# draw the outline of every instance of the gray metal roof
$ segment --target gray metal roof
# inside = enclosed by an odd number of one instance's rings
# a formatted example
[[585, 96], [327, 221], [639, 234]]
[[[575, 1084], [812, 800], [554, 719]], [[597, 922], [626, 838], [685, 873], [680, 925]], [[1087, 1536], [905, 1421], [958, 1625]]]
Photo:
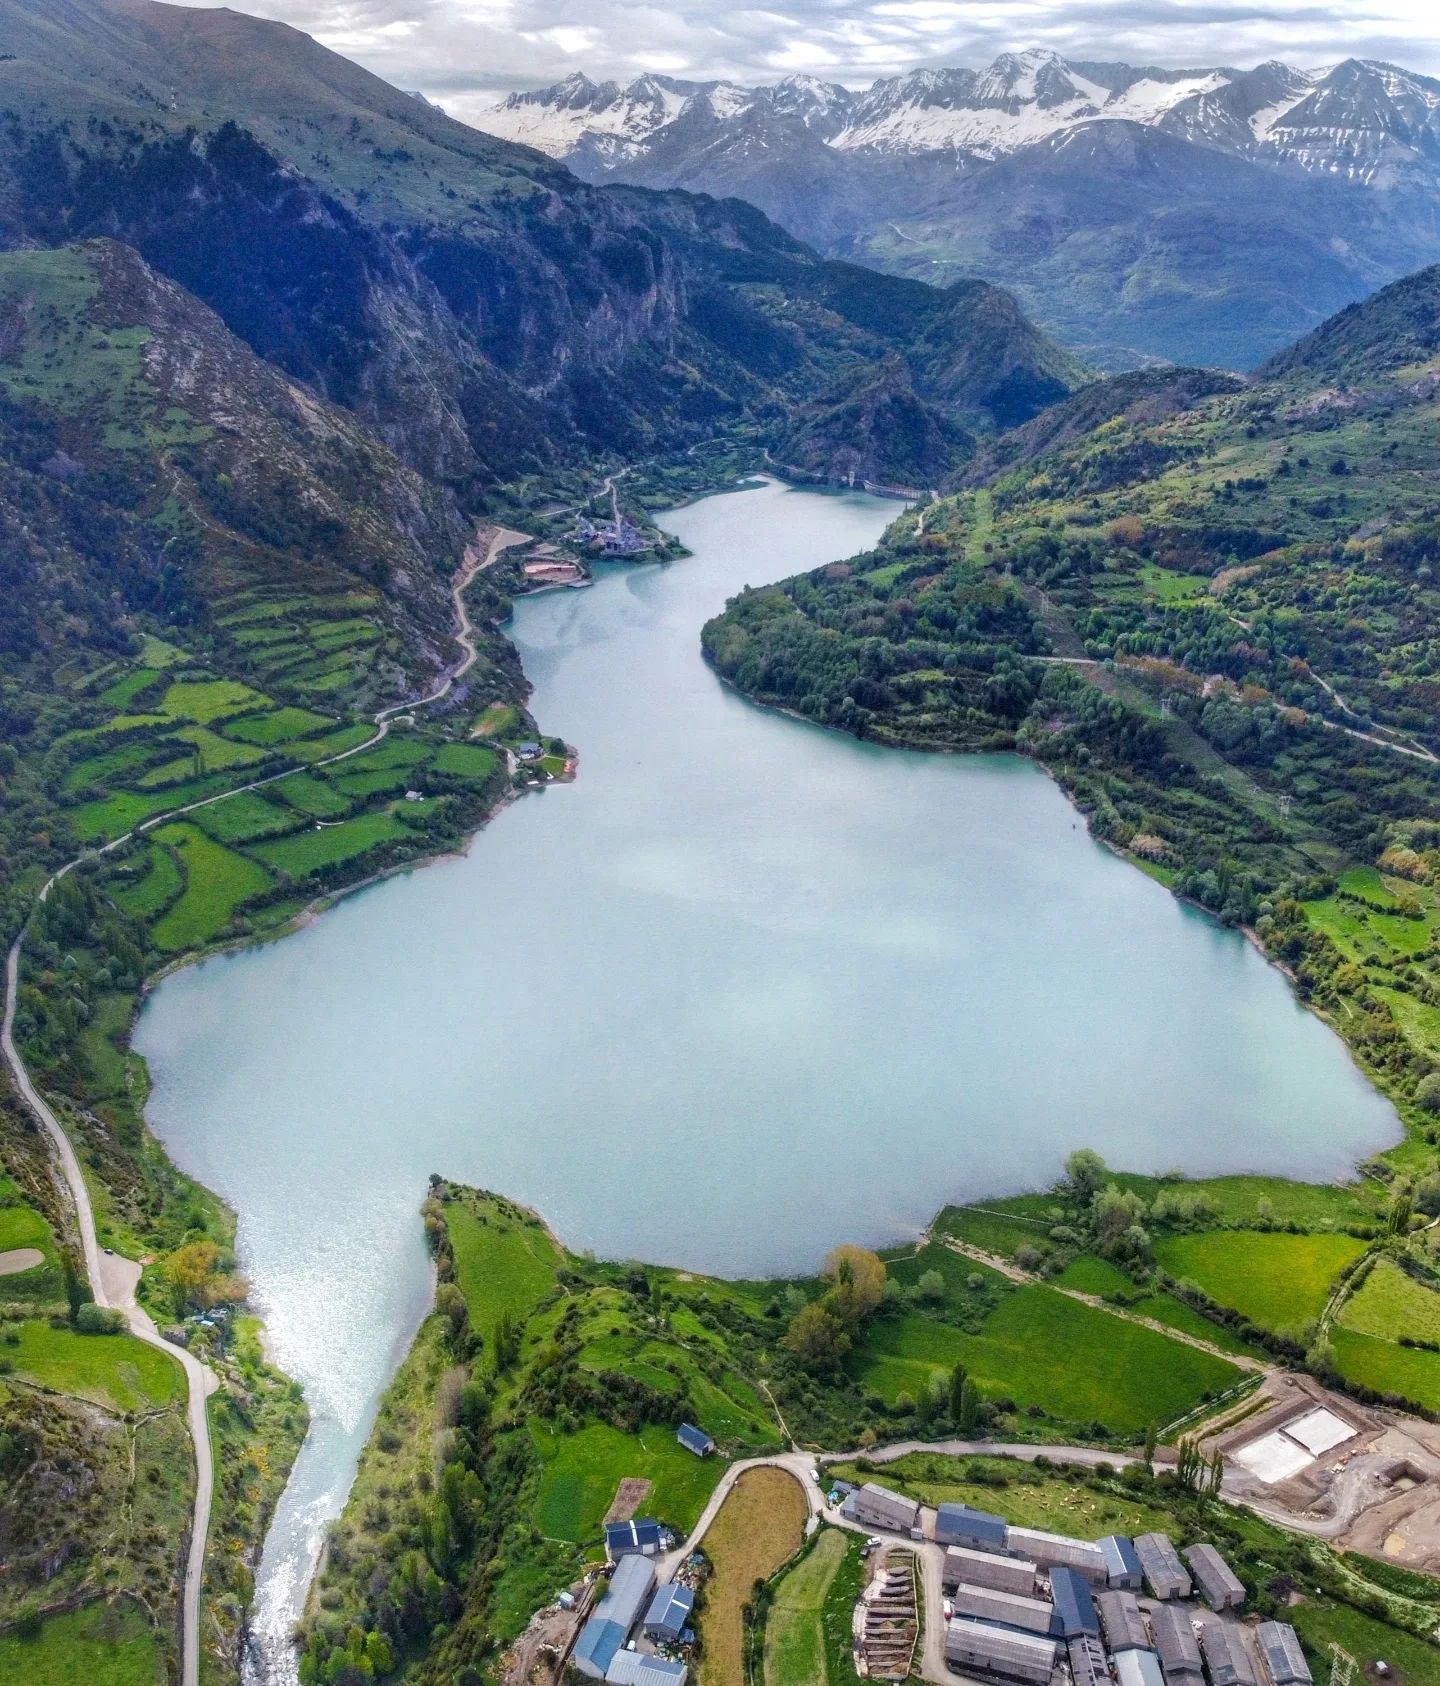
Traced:
[[1135, 1536], [1133, 1544], [1146, 1578], [1159, 1596], [1164, 1588], [1177, 1589], [1182, 1597], [1188, 1595], [1191, 1589], [1191, 1578], [1168, 1536], [1158, 1531]]
[[595, 1608], [595, 1617], [618, 1623], [627, 1637], [647, 1603], [655, 1580], [655, 1569], [651, 1560], [638, 1554], [632, 1554], [621, 1558], [614, 1569], [607, 1592]]
[[657, 1588], [643, 1619], [646, 1630], [658, 1630], [669, 1636], [677, 1635], [687, 1626], [693, 1607], [695, 1594], [692, 1589], [680, 1583], [670, 1582]]
[[1244, 1587], [1229, 1565], [1213, 1544], [1207, 1542], [1191, 1546], [1183, 1554], [1206, 1601], [1217, 1607], [1244, 1600]]
[[863, 1512], [867, 1511], [880, 1519], [877, 1525], [899, 1530], [907, 1530], [917, 1525], [920, 1507], [916, 1502], [877, 1484], [867, 1482], [846, 1501], [858, 1518], [864, 1520]]
[[1130, 1649], [1116, 1655], [1115, 1660], [1116, 1675], [1120, 1686], [1166, 1686], [1159, 1659], [1152, 1650]]
[[1110, 1673], [1105, 1651], [1099, 1640], [1092, 1635], [1082, 1635], [1070, 1640], [1067, 1649], [1073, 1686], [1110, 1686]]
[[689, 1667], [683, 1662], [670, 1660], [636, 1651], [622, 1650], [615, 1655], [605, 1675], [607, 1686], [685, 1686]]
[[625, 1630], [616, 1622], [597, 1615], [592, 1616], [581, 1630], [573, 1652], [573, 1658], [577, 1666], [585, 1668], [599, 1677], [603, 1676], [626, 1639]]
[[1060, 1648], [1054, 1640], [1033, 1634], [1016, 1632], [1002, 1626], [982, 1621], [958, 1621], [949, 1623], [946, 1634], [947, 1657], [960, 1649], [972, 1656], [985, 1656], [997, 1661], [1025, 1660], [1032, 1663], [1047, 1660], [1052, 1668]]
[[1105, 1560], [1107, 1570], [1112, 1582], [1127, 1579], [1138, 1580], [1142, 1572], [1140, 1562], [1131, 1539], [1127, 1536], [1111, 1535], [1100, 1539], [1097, 1544]]
[[1213, 1686], [1258, 1686], [1254, 1667], [1238, 1626], [1211, 1619], [1203, 1622], [1200, 1628], [1200, 1644]]
[[1095, 1600], [1103, 1629], [1106, 1644], [1114, 1654], [1127, 1649], [1150, 1649], [1151, 1642], [1138, 1602], [1133, 1592], [1126, 1590], [1110, 1590], [1099, 1593]]
[[935, 1538], [941, 1544], [981, 1543], [997, 1551], [1004, 1551], [1007, 1539], [1007, 1525], [1003, 1517], [976, 1509], [962, 1503], [944, 1503], [937, 1508]]
[[1260, 1623], [1256, 1630], [1256, 1637], [1273, 1686], [1312, 1686], [1313, 1676], [1305, 1657], [1298, 1635], [1291, 1624], [1269, 1620]]
[[1198, 1640], [1193, 1628], [1189, 1609], [1181, 1606], [1162, 1604], [1150, 1612], [1150, 1623], [1156, 1645], [1167, 1677], [1185, 1676], [1200, 1677], [1204, 1673]]

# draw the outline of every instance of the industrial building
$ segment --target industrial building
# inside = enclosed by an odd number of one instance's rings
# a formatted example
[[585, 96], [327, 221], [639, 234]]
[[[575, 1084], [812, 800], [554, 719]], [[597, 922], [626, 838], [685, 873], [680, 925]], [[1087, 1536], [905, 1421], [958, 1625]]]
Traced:
[[1153, 1597], [1162, 1601], [1190, 1596], [1192, 1589], [1191, 1578], [1168, 1536], [1158, 1531], [1135, 1536], [1133, 1544], [1147, 1585]]
[[1208, 1619], [1200, 1624], [1199, 1637], [1202, 1654], [1213, 1686], [1258, 1686], [1255, 1670], [1240, 1628]]
[[604, 1679], [616, 1655], [624, 1646], [650, 1596], [655, 1580], [654, 1567], [644, 1555], [632, 1551], [617, 1563], [605, 1595], [598, 1603], [579, 1635], [573, 1655], [574, 1665], [591, 1679]]
[[1201, 1652], [1189, 1611], [1173, 1604], [1165, 1604], [1151, 1613], [1150, 1623], [1168, 1686], [1199, 1686], [1204, 1676]]
[[1056, 1630], [1066, 1641], [1084, 1635], [1100, 1635], [1100, 1624], [1090, 1587], [1082, 1573], [1072, 1568], [1059, 1566], [1051, 1569], [1049, 1577], [1054, 1607]]
[[1269, 1686], [1313, 1686], [1313, 1677], [1294, 1627], [1287, 1623], [1267, 1619], [1256, 1628], [1256, 1637]]
[[1004, 1554], [1008, 1551], [1007, 1524], [1000, 1516], [978, 1510], [962, 1503], [944, 1503], [937, 1508], [935, 1538], [940, 1545], [955, 1546], [995, 1554]]
[[1106, 1645], [1116, 1655], [1128, 1649], [1152, 1649], [1152, 1643], [1135, 1594], [1124, 1590], [1101, 1591], [1095, 1599]]
[[637, 1554], [646, 1557], [659, 1555], [663, 1545], [662, 1530], [658, 1522], [651, 1520], [631, 1520], [605, 1524], [605, 1544], [607, 1556], [615, 1564], [628, 1555]]
[[1056, 1612], [1051, 1603], [1038, 1599], [1001, 1591], [962, 1584], [955, 1589], [952, 1601], [956, 1616], [986, 1622], [999, 1623], [1031, 1633], [1049, 1635], [1054, 1629]]
[[1217, 1549], [1208, 1542], [1191, 1546], [1183, 1553], [1201, 1595], [1214, 1611], [1240, 1608], [1245, 1600], [1244, 1587]]
[[864, 1526], [909, 1534], [919, 1526], [920, 1507], [917, 1503], [874, 1483], [867, 1483], [846, 1497], [841, 1515]]
[[622, 1648], [615, 1656], [605, 1676], [606, 1686], [686, 1686], [688, 1667], [685, 1663]]
[[676, 1643], [689, 1626], [695, 1598], [693, 1589], [681, 1583], [669, 1582], [659, 1587], [655, 1592], [644, 1618], [643, 1631], [653, 1639], [669, 1643]]
[[1096, 1542], [1105, 1560], [1109, 1587], [1137, 1591], [1142, 1587], [1143, 1577], [1140, 1561], [1130, 1538], [1112, 1534]]
[[942, 1572], [942, 1583], [947, 1589], [965, 1583], [1029, 1596], [1034, 1593], [1037, 1574], [1036, 1565], [1026, 1559], [1006, 1557], [962, 1546], [951, 1546], [946, 1550]]
[[1067, 1652], [1073, 1686], [1111, 1686], [1109, 1665], [1103, 1645], [1092, 1635], [1082, 1635], [1068, 1642]]
[[1165, 1679], [1159, 1659], [1153, 1651], [1144, 1649], [1129, 1649], [1115, 1656], [1115, 1669], [1118, 1686], [1166, 1686]]
[[1029, 1558], [1040, 1568], [1064, 1567], [1074, 1569], [1094, 1585], [1105, 1585], [1107, 1578], [1105, 1560], [1099, 1546], [1094, 1543], [1033, 1529], [1010, 1527], [1007, 1534], [1008, 1548], [1012, 1552]]
[[1060, 1654], [1060, 1647], [1053, 1640], [1026, 1633], [1019, 1633], [984, 1622], [953, 1621], [946, 1626], [945, 1653], [947, 1662], [958, 1669], [976, 1671], [988, 1676], [1019, 1682], [1024, 1686], [1048, 1686]]

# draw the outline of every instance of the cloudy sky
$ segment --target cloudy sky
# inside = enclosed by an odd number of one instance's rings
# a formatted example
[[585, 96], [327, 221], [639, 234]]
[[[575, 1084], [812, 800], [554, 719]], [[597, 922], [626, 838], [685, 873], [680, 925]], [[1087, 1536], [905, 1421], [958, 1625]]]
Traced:
[[1113, 0], [793, 0], [750, 6], [730, 0], [362, 0], [230, 0], [237, 8], [290, 22], [401, 86], [422, 91], [459, 115], [507, 90], [540, 86], [580, 68], [598, 79], [656, 71], [684, 77], [768, 81], [798, 71], [858, 86], [920, 66], [982, 65], [1002, 51], [1041, 44], [1071, 57], [1179, 67], [1252, 64], [1274, 57], [1310, 67], [1350, 56], [1381, 58], [1440, 75], [1440, 7], [1423, 0]]

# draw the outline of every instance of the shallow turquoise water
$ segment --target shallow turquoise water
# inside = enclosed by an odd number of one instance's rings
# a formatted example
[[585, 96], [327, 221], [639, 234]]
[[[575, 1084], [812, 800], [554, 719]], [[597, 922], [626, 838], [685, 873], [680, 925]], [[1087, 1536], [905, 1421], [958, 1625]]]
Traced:
[[286, 1679], [285, 1644], [324, 1521], [339, 1509], [379, 1391], [407, 1342], [429, 1294], [417, 1209], [431, 1170], [535, 1204], [571, 1246], [746, 1275], [808, 1266], [836, 1241], [891, 1242], [922, 1226], [943, 1202], [1044, 1184], [1077, 1144], [1133, 1169], [1262, 1170], [1331, 1178], [1395, 1135], [1394, 1114], [1258, 955], [1091, 841], [1057, 787], [1018, 758], [945, 758], [882, 750], [756, 708], [722, 688], [699, 657], [699, 626], [734, 592], [867, 547], [897, 511], [893, 502], [766, 487], [706, 499], [666, 518], [695, 554], [687, 563], [614, 569], [594, 588], [522, 601], [514, 625], [542, 727], [580, 746], [580, 780], [514, 804], [458, 859], [368, 889], [282, 943], [208, 961], [165, 981], [147, 1005], [135, 1039], [155, 1078], [149, 1120], [179, 1163], [221, 1193], [240, 1214], [240, 1246], [280, 1364], [303, 1383], [316, 1423], [277, 1521], [259, 1582], [260, 1679]]

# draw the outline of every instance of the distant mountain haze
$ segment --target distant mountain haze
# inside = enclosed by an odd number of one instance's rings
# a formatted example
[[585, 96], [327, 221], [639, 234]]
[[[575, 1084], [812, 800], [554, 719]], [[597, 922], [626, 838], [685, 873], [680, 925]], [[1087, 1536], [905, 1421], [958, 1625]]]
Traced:
[[1317, 70], [1268, 61], [1249, 71], [1220, 66], [1178, 70], [1062, 59], [1050, 51], [1004, 53], [985, 69], [929, 69], [879, 81], [863, 92], [802, 75], [757, 88], [646, 75], [624, 86], [575, 75], [538, 92], [512, 94], [474, 119], [490, 132], [535, 147], [587, 177], [742, 196], [824, 251], [940, 283], [971, 275], [1012, 289], [1042, 325], [1097, 363], [1120, 368], [1157, 360], [1250, 367], [1349, 302], [1440, 256], [1440, 81], [1387, 64], [1352, 59]]

